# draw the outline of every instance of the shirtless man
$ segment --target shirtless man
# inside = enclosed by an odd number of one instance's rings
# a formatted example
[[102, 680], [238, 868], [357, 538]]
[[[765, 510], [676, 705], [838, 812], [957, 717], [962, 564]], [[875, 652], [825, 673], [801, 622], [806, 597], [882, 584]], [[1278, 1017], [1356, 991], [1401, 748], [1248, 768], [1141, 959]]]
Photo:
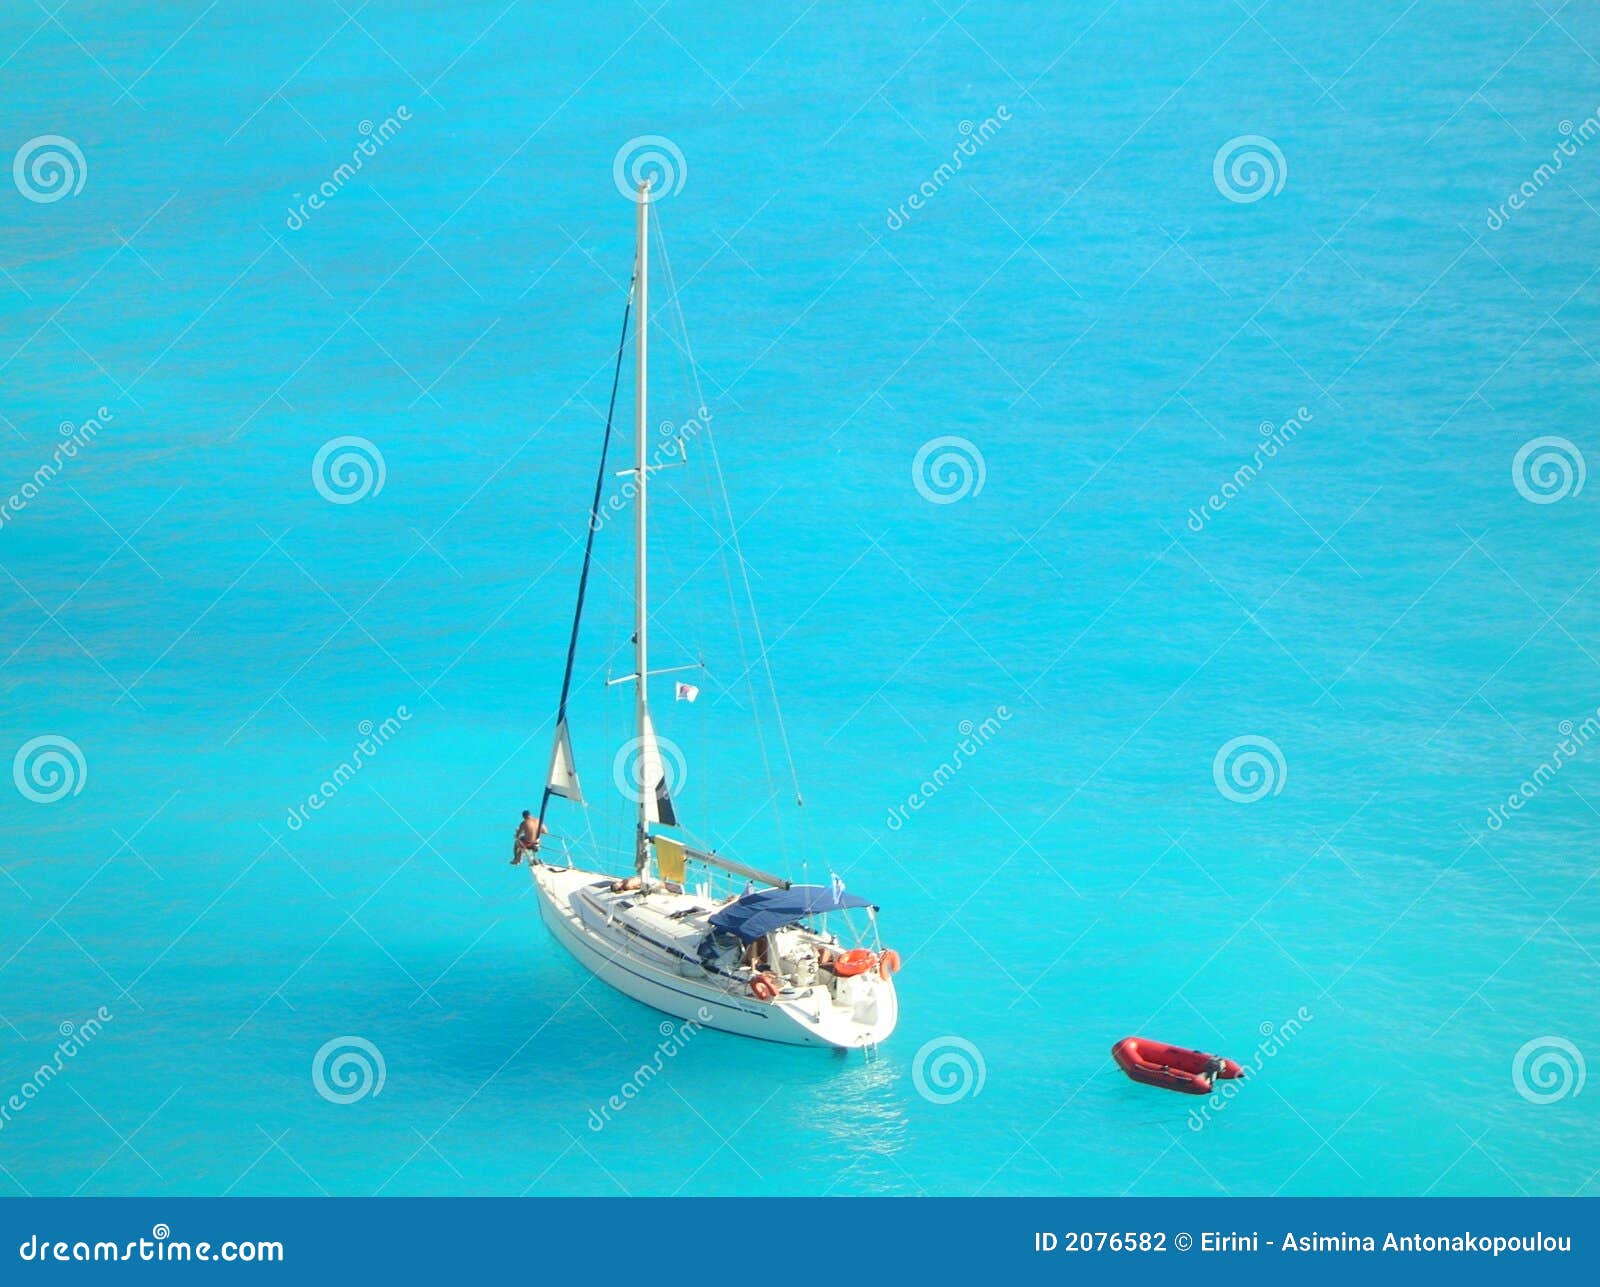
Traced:
[[510, 861], [511, 865], [519, 865], [525, 852], [529, 855], [530, 863], [537, 860], [538, 851], [543, 837], [550, 833], [548, 827], [534, 817], [531, 811], [523, 810], [522, 820], [515, 833], [513, 857]]

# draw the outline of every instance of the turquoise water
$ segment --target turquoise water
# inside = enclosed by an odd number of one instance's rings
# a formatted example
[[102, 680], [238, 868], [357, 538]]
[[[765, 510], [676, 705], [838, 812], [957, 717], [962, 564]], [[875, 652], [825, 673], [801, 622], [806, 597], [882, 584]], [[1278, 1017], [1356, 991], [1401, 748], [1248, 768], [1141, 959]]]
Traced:
[[[0, 1189], [57, 1193], [1592, 1194], [1597, 1095], [1576, 1072], [1600, 1048], [1594, 836], [1600, 757], [1581, 726], [1600, 704], [1594, 492], [1539, 465], [1593, 455], [1600, 142], [1590, 144], [1600, 19], [1585, 7], [1196, 5], [766, 7], [731, 23], [711, 5], [595, 5], [582, 18], [502, 3], [193, 4], [10, 9], [0, 20], [6, 157], [51, 134], [73, 141], [81, 191], [0, 182], [4, 493], [17, 495], [73, 427], [85, 444], [0, 524], [0, 751], [66, 738], [80, 754], [0, 792], [0, 1088], [24, 1106], [0, 1115]], [[633, 231], [612, 159], [638, 135], [670, 138], [686, 173], [659, 211], [806, 803], [801, 820], [762, 806], [787, 775], [750, 624], [732, 633], [703, 444], [660, 498], [656, 665], [707, 661], [698, 704], [657, 703], [658, 723], [689, 763], [680, 812], [752, 861], [838, 873], [883, 904], [884, 937], [905, 956], [900, 1029], [870, 1062], [696, 1034], [597, 1131], [593, 1115], [656, 1055], [660, 1017], [594, 984], [543, 932], [525, 875], [505, 865], [512, 824], [540, 786]], [[1132, 1032], [1261, 1064], [1217, 1105], [1131, 1085], [1106, 1053]], [[626, 671], [625, 522], [605, 531], [581, 674]], [[590, 683], [574, 717], [599, 835], [618, 836], [610, 766], [627, 698]], [[381, 1052], [382, 1090], [345, 1105], [317, 1093], [313, 1057], [343, 1036]], [[333, 504], [312, 483], [323, 444], [354, 435], [382, 453], [383, 487]], [[701, 401], [663, 331], [652, 419], [682, 423]], [[290, 815], [387, 718], [380, 747], [319, 811]], [[1269, 170], [1259, 194], [1218, 152], [1247, 136]], [[912, 467], [925, 443], [948, 436], [972, 471]], [[1259, 755], [1232, 778], [1217, 753], [1240, 737]], [[104, 1006], [55, 1076], [34, 1071]]]

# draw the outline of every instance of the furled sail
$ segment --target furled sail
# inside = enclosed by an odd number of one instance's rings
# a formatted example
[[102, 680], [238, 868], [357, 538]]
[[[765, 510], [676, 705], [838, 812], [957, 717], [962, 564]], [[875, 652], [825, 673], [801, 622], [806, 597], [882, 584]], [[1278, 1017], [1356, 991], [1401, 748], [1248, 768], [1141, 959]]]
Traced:
[[563, 718], [557, 725], [546, 786], [547, 792], [580, 804], [584, 803], [580, 785], [575, 769], [567, 722]]
[[652, 719], [647, 710], [642, 713], [642, 734], [639, 740], [638, 782], [644, 810], [645, 821], [668, 826], [678, 826], [665, 769]]

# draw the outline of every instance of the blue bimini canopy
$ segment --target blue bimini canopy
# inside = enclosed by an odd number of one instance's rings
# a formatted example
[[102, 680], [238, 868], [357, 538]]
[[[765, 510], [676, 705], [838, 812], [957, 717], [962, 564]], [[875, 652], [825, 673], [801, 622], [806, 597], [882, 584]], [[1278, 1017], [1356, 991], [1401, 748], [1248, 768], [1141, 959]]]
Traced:
[[786, 889], [765, 889], [745, 895], [712, 915], [709, 923], [716, 928], [736, 935], [745, 942], [752, 942], [775, 930], [791, 924], [806, 916], [847, 908], [871, 906], [869, 900], [826, 886], [794, 885]]

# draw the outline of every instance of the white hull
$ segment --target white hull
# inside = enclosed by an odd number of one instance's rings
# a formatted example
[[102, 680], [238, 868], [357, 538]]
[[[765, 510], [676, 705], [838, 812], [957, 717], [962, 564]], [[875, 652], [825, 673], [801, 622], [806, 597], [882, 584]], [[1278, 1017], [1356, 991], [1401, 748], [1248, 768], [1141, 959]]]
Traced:
[[623, 905], [607, 893], [611, 878], [588, 870], [541, 866], [532, 867], [541, 915], [557, 941], [584, 966], [613, 988], [650, 1007], [682, 1019], [738, 1035], [787, 1044], [841, 1048], [871, 1048], [891, 1034], [899, 1015], [893, 980], [872, 974], [850, 982], [843, 1002], [821, 983], [807, 988], [787, 988], [770, 1002], [751, 996], [745, 980], [711, 973], [694, 961], [675, 954], [673, 946], [625, 927], [626, 915], [607, 913], [606, 902]]

